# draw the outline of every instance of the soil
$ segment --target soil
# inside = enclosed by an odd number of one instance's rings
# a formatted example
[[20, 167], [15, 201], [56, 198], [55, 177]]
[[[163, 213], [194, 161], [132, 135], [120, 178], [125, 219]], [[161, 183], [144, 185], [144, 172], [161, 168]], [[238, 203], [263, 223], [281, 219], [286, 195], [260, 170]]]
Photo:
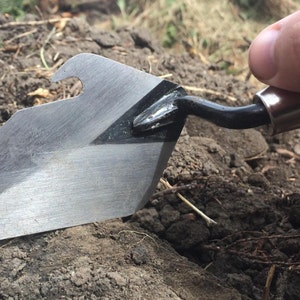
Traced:
[[[210, 226], [177, 197], [173, 189], [165, 189], [160, 183], [146, 207], [129, 218], [98, 223], [8, 240], [0, 241], [0, 299], [300, 299], [300, 159], [300, 130], [271, 137], [267, 128], [252, 129], [237, 131], [220, 128], [198, 118], [190, 116], [163, 175], [180, 193], [218, 224]], [[38, 24], [36, 15], [27, 15], [23, 24], [12, 24], [6, 16], [0, 16], [0, 62], [2, 70], [0, 84], [0, 119], [4, 123], [17, 109], [71, 96], [81, 92], [77, 80], [68, 80], [61, 84], [50, 84], [49, 78], [61, 64], [74, 55], [83, 52], [96, 53], [159, 76], [168, 75], [168, 79], [187, 87], [189, 94], [197, 94], [197, 88], [202, 88], [201, 96], [228, 105], [241, 105], [249, 103], [256, 90], [248, 84], [225, 74], [213, 65], [204, 64], [186, 55], [170, 55], [144, 30], [123, 28], [113, 32], [102, 31], [95, 25], [91, 26], [80, 17], [53, 23]]]

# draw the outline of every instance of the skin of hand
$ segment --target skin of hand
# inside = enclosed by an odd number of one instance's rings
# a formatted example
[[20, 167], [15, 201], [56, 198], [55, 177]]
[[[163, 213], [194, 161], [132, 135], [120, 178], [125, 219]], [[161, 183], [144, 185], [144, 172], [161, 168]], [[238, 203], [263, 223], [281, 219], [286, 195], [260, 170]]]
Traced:
[[273, 24], [264, 29], [255, 39], [252, 43], [249, 49], [249, 66], [254, 76], [264, 83], [269, 85], [296, 92], [300, 92], [300, 11], [298, 11]]

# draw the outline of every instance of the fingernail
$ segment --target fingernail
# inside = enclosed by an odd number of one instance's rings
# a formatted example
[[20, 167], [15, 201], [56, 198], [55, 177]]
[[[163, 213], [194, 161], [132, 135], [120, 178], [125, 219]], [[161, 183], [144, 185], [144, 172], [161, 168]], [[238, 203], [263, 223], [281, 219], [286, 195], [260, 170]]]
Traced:
[[268, 29], [263, 31], [262, 31], [252, 43], [250, 47], [249, 54], [249, 62], [250, 68], [252, 72], [258, 79], [265, 80], [271, 79], [277, 73], [277, 69], [274, 52], [275, 50], [275, 44], [277, 39], [279, 35], [279, 30]]

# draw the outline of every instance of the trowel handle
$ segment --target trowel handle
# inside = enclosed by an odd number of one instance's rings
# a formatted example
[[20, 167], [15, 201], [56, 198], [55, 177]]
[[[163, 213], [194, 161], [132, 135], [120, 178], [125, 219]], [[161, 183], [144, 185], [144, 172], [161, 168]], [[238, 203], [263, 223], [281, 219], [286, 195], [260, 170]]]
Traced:
[[179, 94], [176, 90], [162, 97], [133, 119], [133, 132], [138, 133], [155, 130], [183, 119], [188, 115], [194, 115], [207, 120], [219, 126], [232, 129], [241, 129], [252, 128], [263, 125], [272, 124], [272, 133], [275, 134], [298, 128], [300, 128], [300, 93], [292, 92], [273, 87], [268, 87], [255, 95], [253, 100], [254, 104], [238, 107], [224, 106], [199, 97]]
[[273, 129], [273, 134], [284, 132], [295, 129], [300, 128], [300, 93], [287, 91], [285, 90], [270, 86], [262, 90], [255, 95], [254, 100], [255, 103], [259, 102], [263, 103], [269, 115]]

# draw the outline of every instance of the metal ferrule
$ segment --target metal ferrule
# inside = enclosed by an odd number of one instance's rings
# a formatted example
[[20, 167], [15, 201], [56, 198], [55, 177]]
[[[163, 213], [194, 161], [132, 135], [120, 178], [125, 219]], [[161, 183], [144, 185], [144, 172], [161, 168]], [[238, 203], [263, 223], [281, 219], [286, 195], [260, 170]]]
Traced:
[[255, 104], [260, 100], [264, 105], [268, 112], [271, 121], [273, 132], [271, 133], [276, 134], [299, 128], [300, 128], [300, 93], [287, 91], [285, 90], [273, 87], [268, 87], [255, 94], [254, 100]]

